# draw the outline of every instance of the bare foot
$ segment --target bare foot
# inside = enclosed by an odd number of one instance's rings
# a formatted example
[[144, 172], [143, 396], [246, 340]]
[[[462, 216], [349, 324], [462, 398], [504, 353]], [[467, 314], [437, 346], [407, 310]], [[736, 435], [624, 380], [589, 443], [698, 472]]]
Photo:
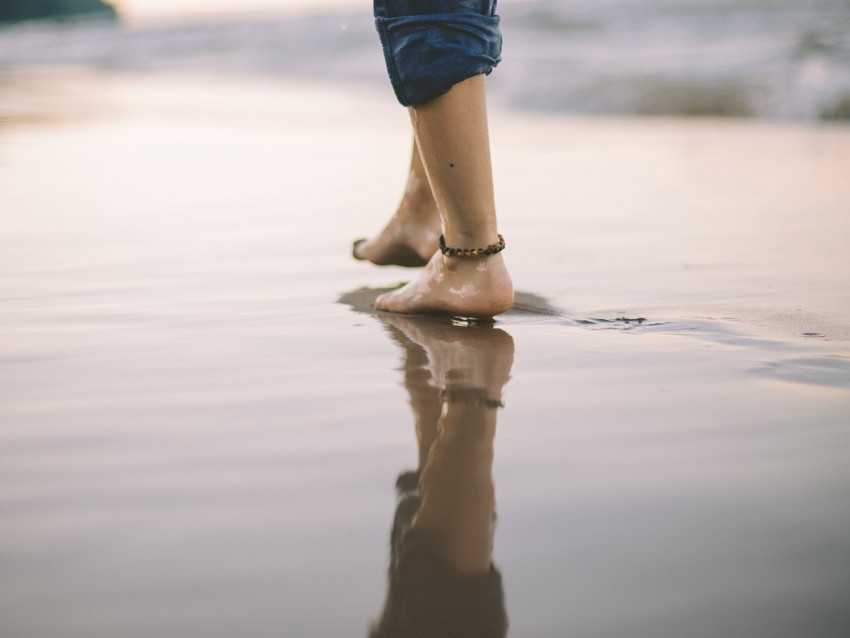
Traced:
[[405, 213], [401, 207], [384, 228], [376, 237], [356, 242], [353, 249], [355, 258], [369, 261], [377, 265], [395, 265], [407, 267], [419, 267], [424, 266], [437, 249], [440, 232], [440, 224], [435, 205], [432, 216]]
[[420, 267], [425, 265], [437, 249], [441, 226], [437, 206], [424, 173], [424, 169], [420, 169], [421, 175], [412, 168], [404, 196], [395, 214], [380, 233], [376, 237], [366, 240], [358, 240], [353, 246], [353, 256], [358, 259], [367, 260], [377, 265], [395, 265], [409, 267]]
[[437, 251], [416, 278], [402, 288], [382, 294], [375, 300], [374, 309], [392, 312], [422, 314], [449, 314], [467, 317], [491, 317], [509, 310], [513, 302], [513, 286], [501, 254], [477, 257], [447, 257]]

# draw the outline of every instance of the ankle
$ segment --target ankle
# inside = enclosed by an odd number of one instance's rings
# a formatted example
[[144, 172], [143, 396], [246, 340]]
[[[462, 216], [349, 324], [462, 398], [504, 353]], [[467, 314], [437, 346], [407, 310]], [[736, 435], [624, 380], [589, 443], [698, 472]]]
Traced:
[[404, 192], [400, 208], [404, 208], [415, 214], [426, 213], [436, 213], [437, 208], [435, 200], [427, 180], [424, 181], [420, 179], [411, 177]]
[[446, 256], [438, 253], [441, 263], [441, 271], [454, 277], [473, 280], [488, 286], [500, 286], [506, 282], [511, 282], [504, 259], [501, 254], [487, 256], [469, 257], [462, 258]]
[[454, 258], [465, 259], [487, 257], [500, 253], [506, 246], [504, 238], [501, 234], [497, 234], [497, 241], [484, 245], [449, 245], [443, 234], [439, 238], [439, 249], [443, 256]]
[[488, 226], [483, 228], [467, 229], [453, 227], [446, 224], [444, 235], [446, 245], [458, 248], [484, 248], [491, 244], [495, 244], [499, 242], [499, 234], [495, 226]]

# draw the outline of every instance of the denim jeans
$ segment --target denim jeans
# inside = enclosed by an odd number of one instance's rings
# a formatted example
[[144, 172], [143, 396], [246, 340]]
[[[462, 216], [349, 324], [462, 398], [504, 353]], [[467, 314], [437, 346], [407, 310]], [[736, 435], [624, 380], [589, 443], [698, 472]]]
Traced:
[[489, 74], [501, 59], [502, 38], [499, 28], [499, 18], [496, 14], [496, 0], [374, 0], [374, 15], [383, 48], [389, 76], [398, 100], [405, 106], [421, 104], [449, 91], [453, 85], [478, 74]]

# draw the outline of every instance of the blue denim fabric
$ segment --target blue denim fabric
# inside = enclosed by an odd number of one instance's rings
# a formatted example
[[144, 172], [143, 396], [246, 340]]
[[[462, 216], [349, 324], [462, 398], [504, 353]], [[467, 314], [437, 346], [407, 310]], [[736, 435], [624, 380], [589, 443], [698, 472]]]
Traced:
[[501, 59], [502, 38], [499, 28], [499, 18], [496, 14], [496, 0], [374, 0], [374, 12], [377, 29], [379, 33], [391, 82], [399, 102], [406, 106], [421, 104], [449, 91], [453, 85], [479, 74], [489, 74]]

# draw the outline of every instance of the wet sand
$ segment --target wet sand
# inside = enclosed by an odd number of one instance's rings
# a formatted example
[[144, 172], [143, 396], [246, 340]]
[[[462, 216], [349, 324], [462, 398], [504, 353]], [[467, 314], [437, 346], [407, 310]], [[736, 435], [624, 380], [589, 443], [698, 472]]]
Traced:
[[[498, 616], [500, 604], [514, 636], [846, 636], [850, 617], [845, 606], [850, 555], [850, 128], [762, 122], [547, 117], [493, 111], [491, 134], [506, 258], [521, 294], [514, 310], [490, 326], [382, 316], [368, 310], [375, 291], [407, 279], [411, 271], [353, 262], [350, 240], [377, 230], [398, 201], [409, 153], [408, 121], [387, 95], [358, 94], [319, 85], [82, 74], [7, 78], [0, 86], [0, 633], [11, 636], [366, 636], [386, 606], [397, 476], [432, 466], [429, 540], [417, 542], [446, 571], [493, 564], [486, 605], [451, 612]], [[460, 566], [453, 548], [490, 533], [484, 523], [495, 518], [492, 556]], [[440, 462], [468, 443], [476, 457], [475, 472], [456, 476]], [[405, 504], [425, 495], [401, 490]]]

